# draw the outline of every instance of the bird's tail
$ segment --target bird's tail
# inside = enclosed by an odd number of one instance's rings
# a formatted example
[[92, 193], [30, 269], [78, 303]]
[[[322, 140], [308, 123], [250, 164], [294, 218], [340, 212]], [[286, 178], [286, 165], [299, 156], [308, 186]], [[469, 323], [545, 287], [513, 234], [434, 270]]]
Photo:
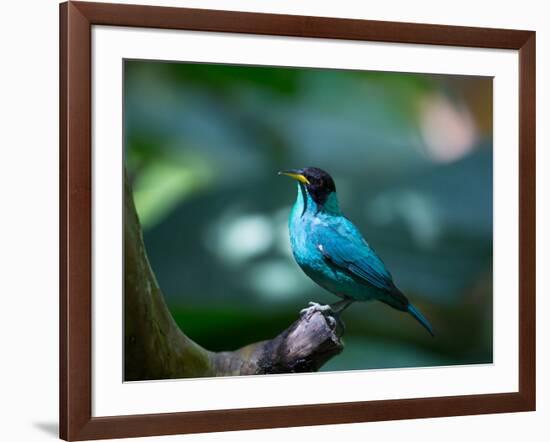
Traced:
[[409, 303], [407, 309], [407, 310], [425, 329], [433, 336], [435, 336], [431, 325], [428, 320], [424, 317], [420, 311], [416, 309], [413, 305]]

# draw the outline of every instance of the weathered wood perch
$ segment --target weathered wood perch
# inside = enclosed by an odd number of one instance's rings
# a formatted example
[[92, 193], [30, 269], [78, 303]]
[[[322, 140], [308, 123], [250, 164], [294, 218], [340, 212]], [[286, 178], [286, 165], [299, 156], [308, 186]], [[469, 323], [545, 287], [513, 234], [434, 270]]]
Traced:
[[278, 373], [307, 372], [317, 371], [328, 360], [342, 351], [341, 333], [335, 328], [334, 323], [321, 312], [311, 311], [302, 316], [272, 340], [254, 343], [232, 352], [211, 352], [189, 339], [180, 329], [169, 312], [162, 293], [148, 261], [143, 241], [141, 228], [137, 215], [130, 186], [126, 177], [125, 195], [125, 381], [140, 380]]

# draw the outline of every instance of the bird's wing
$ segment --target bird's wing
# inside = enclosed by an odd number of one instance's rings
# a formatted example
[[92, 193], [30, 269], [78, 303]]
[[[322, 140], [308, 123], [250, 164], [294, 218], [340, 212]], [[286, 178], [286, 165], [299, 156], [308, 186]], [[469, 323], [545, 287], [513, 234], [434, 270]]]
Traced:
[[393, 291], [395, 287], [392, 281], [392, 277], [381, 260], [360, 234], [356, 227], [348, 220], [343, 218], [341, 222], [335, 223], [325, 223], [317, 225], [315, 229], [315, 240], [318, 248], [327, 261], [340, 268], [348, 272], [361, 280], [382, 290]]

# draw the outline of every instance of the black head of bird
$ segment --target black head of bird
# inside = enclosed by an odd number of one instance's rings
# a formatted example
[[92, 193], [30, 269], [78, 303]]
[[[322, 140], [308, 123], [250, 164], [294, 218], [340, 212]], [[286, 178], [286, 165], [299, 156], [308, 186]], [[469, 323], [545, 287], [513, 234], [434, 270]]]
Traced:
[[330, 194], [336, 192], [336, 189], [334, 181], [330, 175], [325, 171], [319, 168], [313, 167], [306, 167], [301, 169], [295, 169], [280, 171], [278, 175], [287, 175], [297, 180], [304, 186], [311, 197], [317, 205], [322, 206], [327, 200]]

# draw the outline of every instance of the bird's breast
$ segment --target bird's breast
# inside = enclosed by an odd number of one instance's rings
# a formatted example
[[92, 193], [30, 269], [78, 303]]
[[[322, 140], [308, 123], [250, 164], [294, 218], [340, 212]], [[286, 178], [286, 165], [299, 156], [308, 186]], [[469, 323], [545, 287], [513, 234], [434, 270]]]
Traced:
[[306, 214], [300, 217], [291, 217], [289, 221], [289, 226], [291, 247], [293, 255], [297, 263], [307, 275], [317, 283], [326, 289], [338, 295], [339, 290], [336, 284], [339, 278], [338, 271], [331, 267], [322, 254], [318, 244], [316, 244], [314, 237], [315, 229], [323, 222], [318, 219], [310, 217]]
[[300, 266], [307, 266], [322, 258], [319, 252], [314, 245], [313, 235], [315, 227], [318, 222], [314, 220], [307, 214], [300, 214], [298, 210], [293, 210], [289, 219], [289, 229], [291, 246], [294, 257]]

